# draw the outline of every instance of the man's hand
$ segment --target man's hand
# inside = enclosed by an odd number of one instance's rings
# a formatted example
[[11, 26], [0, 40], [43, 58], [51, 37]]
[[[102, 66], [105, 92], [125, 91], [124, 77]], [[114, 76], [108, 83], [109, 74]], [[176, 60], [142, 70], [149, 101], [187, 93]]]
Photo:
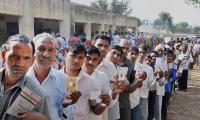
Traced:
[[158, 71], [154, 73], [154, 75], [156, 78], [156, 80], [160, 80], [163, 76], [163, 72], [162, 71]]
[[176, 74], [177, 79], [178, 77], [179, 79], [182, 75], [182, 73], [178, 72]]
[[34, 111], [31, 111], [27, 112], [22, 112], [18, 113], [19, 116], [18, 117], [19, 119], [26, 120], [47, 120], [47, 118], [42, 114], [38, 112]]
[[102, 101], [101, 103], [106, 104], [104, 105], [109, 106], [111, 99], [110, 100], [110, 95], [106, 94], [101, 94], [100, 97]]
[[115, 83], [115, 85], [112, 91], [112, 98], [115, 99], [117, 95], [125, 91], [126, 89], [126, 87], [123, 81], [121, 81], [117, 80]]
[[146, 80], [147, 76], [147, 73], [143, 71], [142, 73], [136, 73], [136, 80], [140, 81], [141, 82], [145, 80]]
[[75, 104], [79, 99], [81, 95], [81, 92], [80, 91], [77, 91], [73, 92], [65, 97], [63, 100], [63, 107], [67, 107], [69, 105]]

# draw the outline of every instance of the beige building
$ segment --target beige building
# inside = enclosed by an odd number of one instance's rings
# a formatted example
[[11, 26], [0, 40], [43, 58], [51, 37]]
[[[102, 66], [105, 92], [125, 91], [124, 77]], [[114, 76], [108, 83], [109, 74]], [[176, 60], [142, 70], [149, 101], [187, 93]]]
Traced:
[[69, 37], [75, 32], [81, 32], [86, 34], [89, 39], [92, 32], [98, 31], [102, 31], [115, 30], [117, 29], [121, 31], [127, 30], [129, 28], [135, 30], [137, 26], [137, 21], [131, 18], [128, 18], [124, 16], [117, 16], [110, 13], [106, 11], [99, 11], [91, 8], [91, 7], [83, 5], [72, 3], [68, 0], [0, 0], [0, 40], [2, 41], [10, 35], [18, 33], [26, 35], [31, 38], [36, 34], [40, 33], [44, 31], [51, 32], [59, 32], [65, 37]]

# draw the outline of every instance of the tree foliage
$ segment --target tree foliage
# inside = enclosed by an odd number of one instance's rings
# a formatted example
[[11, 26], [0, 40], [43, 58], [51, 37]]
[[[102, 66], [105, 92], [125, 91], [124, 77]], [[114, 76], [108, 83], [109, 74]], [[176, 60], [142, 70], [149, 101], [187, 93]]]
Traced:
[[195, 33], [196, 33], [200, 34], [200, 26], [195, 26], [197, 27], [193, 27], [195, 28], [193, 29]]
[[189, 25], [187, 22], [181, 22], [175, 25], [176, 27], [176, 29], [187, 29]]
[[173, 22], [173, 18], [171, 17], [170, 13], [164, 12], [163, 11], [159, 14], [159, 18], [162, 24], [163, 25], [167, 27], [168, 26], [172, 26]]
[[115, 14], [122, 15], [126, 15], [127, 16], [131, 13], [132, 9], [130, 9], [128, 5], [130, 4], [126, 1], [122, 1], [120, 2], [117, 0], [113, 0], [111, 3], [111, 11]]
[[154, 26], [162, 26], [162, 23], [160, 19], [155, 19], [153, 23]]
[[107, 11], [110, 10], [108, 1], [106, 0], [98, 0], [93, 2], [92, 1], [91, 6], [96, 9], [101, 10]]
[[173, 24], [173, 17], [171, 17], [170, 13], [165, 12], [161, 11], [163, 12], [159, 13], [159, 21], [160, 19], [159, 23], [160, 22], [162, 27], [166, 29], [167, 31], [174, 32], [175, 28]]
[[190, 5], [192, 5], [196, 7], [200, 7], [200, 0], [185, 0], [186, 3]]
[[130, 14], [132, 10], [129, 6], [129, 5], [128, 1], [122, 0], [121, 1], [117, 0], [111, 0], [113, 1], [109, 4], [108, 0], [98, 0], [93, 2], [92, 1], [91, 6], [94, 8], [100, 10], [104, 10], [108, 11], [108, 10], [115, 14], [120, 15], [126, 15], [126, 16], [130, 15]]

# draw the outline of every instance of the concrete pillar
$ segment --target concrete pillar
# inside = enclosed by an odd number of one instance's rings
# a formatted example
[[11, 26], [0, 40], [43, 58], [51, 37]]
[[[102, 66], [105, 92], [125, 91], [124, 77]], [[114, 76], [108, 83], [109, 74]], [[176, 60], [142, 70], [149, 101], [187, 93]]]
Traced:
[[114, 33], [116, 30], [116, 26], [114, 25], [111, 26], [111, 31]]
[[105, 25], [104, 24], [100, 24], [100, 27], [99, 32], [103, 31], [106, 32], [107, 32], [105, 29]]
[[91, 39], [91, 23], [86, 23], [84, 27], [84, 31], [86, 35], [87, 38], [90, 39]]
[[125, 28], [125, 31], [128, 31], [129, 27], [127, 25]]
[[32, 8], [31, 10], [32, 6], [32, 0], [23, 0], [23, 6], [24, 4], [23, 9], [23, 16], [19, 17], [19, 33], [27, 36], [31, 38], [35, 37], [34, 36], [34, 18], [32, 12]]
[[71, 17], [70, 13], [71, 11], [70, 4], [70, 0], [64, 0], [64, 14], [63, 19], [64, 20], [60, 21], [59, 26], [59, 30], [61, 35], [67, 38], [71, 37], [70, 36], [71, 23], [70, 20], [71, 22]]

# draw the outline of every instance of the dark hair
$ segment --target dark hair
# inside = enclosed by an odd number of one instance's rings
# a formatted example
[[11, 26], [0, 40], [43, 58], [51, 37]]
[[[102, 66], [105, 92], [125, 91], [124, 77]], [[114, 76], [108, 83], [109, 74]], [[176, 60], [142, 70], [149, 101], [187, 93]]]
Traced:
[[75, 54], [84, 53], [82, 54], [86, 55], [86, 49], [84, 45], [80, 43], [72, 43], [74, 44], [70, 44], [70, 45], [66, 50], [66, 52], [70, 52], [69, 51]]
[[82, 43], [83, 43], [88, 39], [85, 38], [81, 38]]
[[90, 46], [88, 47], [87, 48], [87, 54], [91, 55], [94, 54], [98, 54], [96, 55], [100, 56], [100, 53], [99, 49], [94, 46]]
[[142, 49], [147, 52], [147, 47], [148, 46], [142, 45], [137, 48], [140, 49], [138, 48]]
[[36, 53], [35, 52], [35, 49], [34, 44], [27, 36], [19, 34], [14, 35], [10, 36], [6, 42], [6, 50], [7, 52], [10, 48], [8, 46], [10, 43], [15, 41], [16, 42], [25, 43], [26, 44], [30, 44], [32, 48], [32, 54]]
[[136, 47], [130, 47], [132, 48], [128, 51], [133, 51], [137, 53], [135, 54], [139, 54], [139, 49]]
[[164, 53], [164, 55], [170, 54], [173, 55], [173, 51], [171, 50], [165, 50]]
[[110, 46], [111, 42], [111, 37], [108, 35], [100, 34], [96, 36], [95, 36], [94, 40], [96, 41], [98, 39], [107, 40], [109, 43]]
[[110, 48], [113, 49], [118, 50], [121, 54], [122, 55], [123, 54], [123, 50], [121, 46], [117, 45], [115, 45]]
[[154, 59], [150, 56], [152, 55], [148, 55], [144, 58]]
[[158, 55], [158, 52], [156, 51], [152, 51], [150, 52], [155, 54]]
[[33, 54], [34, 56], [35, 50], [35, 46], [33, 41], [31, 41], [31, 43]]

